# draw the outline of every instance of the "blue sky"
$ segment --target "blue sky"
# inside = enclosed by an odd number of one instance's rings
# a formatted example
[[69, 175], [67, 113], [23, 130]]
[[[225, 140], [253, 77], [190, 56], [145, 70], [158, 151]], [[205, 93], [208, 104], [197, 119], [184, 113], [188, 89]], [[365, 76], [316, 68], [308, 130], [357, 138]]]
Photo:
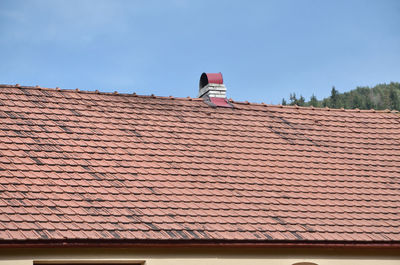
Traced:
[[234, 99], [253, 102], [280, 103], [282, 97], [288, 98], [290, 93], [302, 94], [307, 100], [313, 93], [319, 98], [328, 96], [333, 85], [342, 93], [358, 86], [372, 86], [381, 82], [400, 81], [400, 1], [381, 0], [313, 1], [308, 0], [246, 1], [204, 1], [166, 0], [162, 1], [106, 0], [0, 0], [0, 84], [39, 85], [43, 87], [78, 88], [85, 90], [116, 91], [127, 93], [154, 94], [164, 96], [197, 97], [198, 81], [202, 72], [222, 72], [228, 91], [228, 96]]

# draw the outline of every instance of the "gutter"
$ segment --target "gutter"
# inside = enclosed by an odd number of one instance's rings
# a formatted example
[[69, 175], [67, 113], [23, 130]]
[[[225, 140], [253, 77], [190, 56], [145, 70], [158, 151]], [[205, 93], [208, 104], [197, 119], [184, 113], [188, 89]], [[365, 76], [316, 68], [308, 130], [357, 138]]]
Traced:
[[178, 241], [162, 240], [152, 241], [138, 240], [134, 241], [130, 240], [69, 240], [65, 241], [51, 240], [29, 240], [19, 241], [0, 241], [0, 248], [49, 248], [65, 247], [70, 248], [93, 247], [115, 248], [136, 247], [165, 247], [169, 248], [176, 247], [209, 247], [258, 248], [328, 248], [351, 249], [400, 249], [400, 241], [384, 242], [376, 241], [366, 242], [344, 241], [317, 241], [319, 242], [291, 241], [260, 242], [254, 241], [196, 241], [192, 240], [184, 241], [182, 240]]

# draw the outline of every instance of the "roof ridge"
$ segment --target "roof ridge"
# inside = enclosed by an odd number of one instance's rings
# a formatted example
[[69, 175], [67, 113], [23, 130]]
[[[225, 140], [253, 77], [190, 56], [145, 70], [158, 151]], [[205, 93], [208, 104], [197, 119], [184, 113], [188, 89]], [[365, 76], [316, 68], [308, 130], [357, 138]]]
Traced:
[[201, 98], [193, 98], [189, 96], [188, 97], [184, 97], [162, 96], [157, 96], [153, 94], [147, 95], [139, 95], [134, 92], [132, 93], [121, 93], [117, 91], [111, 92], [107, 92], [96, 90], [92, 91], [88, 90], [80, 90], [79, 88], [73, 89], [65, 89], [57, 87], [55, 88], [41, 87], [37, 85], [38, 86], [25, 86], [17, 84], [13, 85], [4, 84], [0, 84], [0, 88], [18, 88], [22, 89], [41, 90], [49, 91], [66, 92], [70, 92], [88, 94], [112, 95], [127, 96], [133, 97], [152, 98], [163, 99], [182, 100], [186, 100], [190, 101], [197, 100], [204, 100]]
[[340, 109], [325, 107], [304, 106], [292, 105], [271, 104], [267, 104], [263, 102], [259, 103], [254, 102], [242, 101], [237, 101], [230, 99], [228, 100], [232, 103], [246, 105], [254, 105], [270, 107], [281, 108], [298, 109], [319, 110], [331, 111], [348, 112], [367, 112], [374, 113], [378, 112], [383, 113], [399, 113], [399, 111], [395, 110], [391, 110], [387, 109], [383, 110], [367, 109], [368, 110], [362, 109], [357, 109], [359, 108], [353, 109], [348, 109], [340, 108]]
[[[25, 86], [18, 84], [12, 85], [4, 84], [0, 84], [0, 88], [17, 88], [39, 90], [53, 91], [64, 92], [71, 92], [89, 94], [114, 95], [135, 97], [148, 98], [166, 99], [173, 100], [177, 100], [200, 101], [204, 99], [200, 98], [185, 97], [163, 96], [157, 96], [153, 94], [149, 95], [139, 95], [135, 93], [120, 93], [116, 91], [112, 92], [104, 92], [97, 90], [93, 91], [87, 90], [80, 90], [79, 88], [73, 89], [63, 89], [58, 87], [54, 88], [41, 87], [37, 85], [35, 86]], [[244, 105], [249, 105], [271, 107], [280, 108], [299, 109], [318, 110], [348, 112], [364, 112], [377, 113], [375, 112], [384, 113], [399, 113], [399, 111], [386, 109], [384, 110], [379, 110], [371, 109], [367, 110], [361, 109], [346, 109], [342, 108], [338, 109], [325, 107], [301, 106], [295, 105], [267, 104], [263, 102], [259, 103], [255, 102], [241, 101], [237, 101], [230, 98], [227, 100], [232, 103]]]

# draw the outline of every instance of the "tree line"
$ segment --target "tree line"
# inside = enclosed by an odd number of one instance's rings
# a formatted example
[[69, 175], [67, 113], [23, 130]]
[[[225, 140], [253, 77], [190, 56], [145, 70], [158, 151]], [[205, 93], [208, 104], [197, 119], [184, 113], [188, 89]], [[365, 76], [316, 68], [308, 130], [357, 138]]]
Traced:
[[396, 110], [400, 110], [400, 83], [396, 82], [392, 82], [388, 84], [379, 84], [371, 88], [369, 87], [358, 87], [348, 92], [341, 93], [334, 87], [332, 87], [330, 96], [319, 101], [313, 93], [308, 102], [301, 94], [298, 98], [295, 93], [291, 93], [287, 101], [284, 97], [282, 100], [282, 105], [314, 106], [315, 107], [343, 108], [348, 109], [372, 109], [381, 110], [385, 109]]

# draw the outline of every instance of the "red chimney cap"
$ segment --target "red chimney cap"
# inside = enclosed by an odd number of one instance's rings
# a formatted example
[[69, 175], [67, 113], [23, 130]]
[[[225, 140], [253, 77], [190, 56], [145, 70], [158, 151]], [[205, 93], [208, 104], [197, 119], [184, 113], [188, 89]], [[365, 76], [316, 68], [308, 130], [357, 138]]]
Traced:
[[223, 84], [223, 80], [222, 73], [202, 73], [199, 84], [199, 88], [201, 88], [209, 84], [209, 83], [218, 84]]

